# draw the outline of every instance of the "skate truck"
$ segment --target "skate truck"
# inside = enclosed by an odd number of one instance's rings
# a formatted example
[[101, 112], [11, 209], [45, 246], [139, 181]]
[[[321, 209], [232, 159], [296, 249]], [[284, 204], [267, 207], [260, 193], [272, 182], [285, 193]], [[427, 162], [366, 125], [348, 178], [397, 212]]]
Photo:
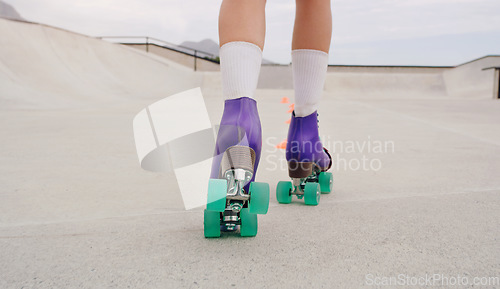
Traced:
[[257, 214], [266, 214], [269, 206], [269, 185], [266, 183], [254, 182], [260, 158], [262, 145], [262, 137], [260, 121], [255, 100], [245, 97], [225, 101], [224, 110], [217, 136], [216, 145], [212, 166], [211, 176], [208, 186], [207, 206], [204, 212], [204, 237], [220, 237], [221, 231], [239, 231], [241, 236], [252, 237], [257, 235]]
[[331, 193], [333, 184], [333, 177], [332, 173], [326, 171], [332, 166], [332, 159], [327, 149], [323, 147], [319, 137], [318, 126], [317, 112], [305, 117], [296, 117], [293, 112], [287, 139], [286, 156], [289, 175], [292, 181], [280, 181], [277, 186], [276, 192], [277, 202], [284, 204], [291, 203], [293, 194], [299, 199], [304, 199], [304, 204], [315, 206], [319, 204], [321, 193]]
[[232, 146], [226, 150], [222, 158], [221, 167], [222, 175], [225, 179], [210, 179], [208, 187], [208, 197], [206, 210], [204, 212], [204, 231], [205, 237], [220, 237], [221, 229], [224, 231], [235, 231], [239, 225], [241, 236], [250, 237], [256, 236], [257, 232], [257, 214], [267, 214], [269, 203], [269, 186], [267, 183], [251, 182], [254, 172], [255, 153], [253, 149], [245, 146]]

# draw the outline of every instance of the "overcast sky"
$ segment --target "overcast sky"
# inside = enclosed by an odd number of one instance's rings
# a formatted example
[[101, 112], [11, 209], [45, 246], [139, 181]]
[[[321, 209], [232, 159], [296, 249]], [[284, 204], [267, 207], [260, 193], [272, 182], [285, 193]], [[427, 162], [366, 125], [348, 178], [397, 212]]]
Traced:
[[[389, 65], [456, 65], [489, 54], [500, 54], [500, 0], [334, 0], [332, 4], [333, 22], [333, 38], [330, 54], [330, 64]], [[208, 38], [218, 41], [217, 17], [221, 0], [210, 1], [206, 0], [90, 0], [80, 1], [58, 0], [3, 0], [15, 7], [24, 19], [60, 27], [92, 36], [109, 35], [150, 36], [174, 43], [180, 43], [186, 40], [197, 41]], [[295, 5], [293, 0], [268, 0], [266, 9], [267, 31], [264, 58], [280, 63], [289, 63]]]

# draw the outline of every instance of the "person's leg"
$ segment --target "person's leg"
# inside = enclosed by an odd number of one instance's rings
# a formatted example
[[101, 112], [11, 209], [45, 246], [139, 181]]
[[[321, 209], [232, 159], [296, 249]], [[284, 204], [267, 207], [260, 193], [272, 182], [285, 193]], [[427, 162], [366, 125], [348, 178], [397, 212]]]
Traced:
[[[222, 192], [222, 196], [229, 192], [243, 196], [250, 193], [253, 200], [259, 200], [259, 196], [264, 196], [270, 192], [261, 184], [253, 185], [253, 192], [249, 192], [250, 183], [254, 181], [258, 164], [260, 159], [262, 140], [261, 126], [256, 102], [253, 98], [257, 85], [262, 59], [262, 51], [265, 35], [265, 0], [224, 0], [221, 6], [219, 18], [220, 65], [222, 80], [222, 92], [225, 100], [224, 109], [217, 136], [215, 152], [212, 164], [211, 181], [216, 187], [209, 187], [209, 195], [217, 189], [222, 189], [217, 184], [225, 183], [228, 187]], [[230, 198], [220, 203], [226, 206], [223, 212], [223, 218], [219, 228], [224, 231], [233, 231], [237, 229], [233, 221], [240, 217], [243, 224], [243, 218], [256, 218], [256, 213], [267, 213], [267, 204], [256, 202], [246, 204], [240, 199]], [[242, 225], [240, 232], [242, 236], [254, 236], [257, 229], [256, 225]], [[213, 233], [205, 233], [205, 237], [217, 237], [221, 233], [215, 228]], [[214, 215], [215, 223], [219, 224], [216, 213], [208, 212]], [[207, 219], [205, 219], [205, 232], [207, 232]], [[256, 224], [256, 219], [249, 223]]]
[[332, 21], [330, 0], [296, 0], [296, 13], [292, 44], [292, 63], [295, 97], [295, 115], [301, 117], [309, 115], [317, 110], [323, 89], [325, 80], [328, 63], [328, 54], [331, 40], [332, 30]]
[[220, 46], [233, 41], [243, 41], [252, 43], [259, 46], [262, 51], [264, 46], [265, 34], [265, 8], [266, 0], [224, 0], [221, 5], [219, 17], [219, 41]]
[[292, 50], [299, 49], [306, 49], [319, 50], [328, 53], [331, 41], [332, 29], [332, 20], [330, 0], [296, 0], [296, 11], [292, 45]]
[[[210, 219], [205, 218], [205, 237], [220, 237], [220, 231], [214, 227], [220, 224], [220, 230], [225, 231], [235, 231], [238, 227], [234, 222], [240, 218], [242, 226], [240, 232], [242, 236], [254, 236], [257, 232], [256, 221], [256, 214], [266, 214], [269, 203], [265, 201], [258, 203], [259, 197], [268, 197], [269, 193], [262, 184], [253, 185], [253, 192], [249, 192], [250, 185], [255, 179], [255, 175], [260, 158], [262, 143], [262, 133], [256, 101], [253, 96], [257, 87], [264, 44], [265, 30], [265, 0], [223, 0], [221, 7], [219, 17], [220, 66], [222, 78], [222, 92], [224, 99], [224, 109], [217, 137], [208, 192], [210, 201], [213, 194], [220, 200], [228, 193], [231, 198], [226, 199], [222, 202], [210, 202], [224, 205], [222, 222], [219, 214], [221, 208], [217, 207], [218, 211], [205, 213], [213, 217], [215, 226], [210, 229]], [[233, 197], [237, 194], [243, 198], [248, 194], [252, 195], [253, 205], [245, 200]], [[207, 209], [213, 209], [209, 202]], [[243, 222], [249, 222], [244, 227]]]
[[[265, 0], [224, 0], [221, 5], [219, 17], [220, 66], [222, 79], [222, 91], [225, 101], [224, 110], [220, 125], [217, 141], [216, 155], [220, 156], [231, 146], [241, 143], [242, 133], [247, 145], [255, 151], [255, 170], [259, 162], [261, 146], [261, 127], [256, 102], [253, 98], [257, 85], [262, 59], [262, 51], [265, 35]], [[220, 172], [218, 171], [220, 163], [216, 157], [212, 169], [212, 178], [216, 178]]]
[[[319, 103], [323, 90], [328, 64], [328, 54], [331, 38], [332, 23], [331, 19], [330, 0], [296, 0], [296, 15], [292, 45], [292, 64], [295, 99], [295, 104], [289, 128], [287, 141], [286, 156], [288, 163], [289, 176], [294, 180], [293, 185], [301, 189], [305, 179], [311, 177], [317, 179], [321, 192], [331, 192], [331, 173], [325, 173], [332, 165], [331, 157], [324, 148], [319, 137], [317, 111]], [[305, 197], [306, 204], [317, 205], [319, 198], [318, 191], [314, 184], [307, 184], [311, 187], [309, 197]]]
[[243, 97], [247, 97], [252, 98], [256, 88], [262, 60], [262, 50], [264, 45], [265, 33], [265, 0], [224, 0], [221, 6], [219, 18], [220, 68], [221, 66], [223, 95], [225, 99], [233, 99]]

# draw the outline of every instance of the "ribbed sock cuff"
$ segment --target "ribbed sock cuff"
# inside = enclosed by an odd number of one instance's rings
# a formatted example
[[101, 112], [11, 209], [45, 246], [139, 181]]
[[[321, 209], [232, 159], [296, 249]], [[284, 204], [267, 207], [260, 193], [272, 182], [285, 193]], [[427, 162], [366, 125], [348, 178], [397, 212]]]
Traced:
[[253, 98], [257, 85], [262, 59], [262, 50], [256, 45], [248, 42], [237, 41], [224, 44], [220, 49], [220, 66], [222, 77], [222, 88], [224, 99], [233, 99], [241, 97], [248, 97]]
[[293, 78], [295, 97], [295, 115], [301, 117], [309, 115], [318, 109], [324, 86], [328, 64], [328, 54], [322, 51], [306, 49], [298, 49], [292, 51], [292, 62]]

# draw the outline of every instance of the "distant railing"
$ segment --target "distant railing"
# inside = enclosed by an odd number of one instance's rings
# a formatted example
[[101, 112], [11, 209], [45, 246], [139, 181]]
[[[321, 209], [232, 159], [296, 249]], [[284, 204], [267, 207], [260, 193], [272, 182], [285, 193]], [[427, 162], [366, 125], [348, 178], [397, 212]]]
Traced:
[[171, 43], [156, 38], [145, 36], [100, 36], [95, 38], [106, 40], [114, 43], [118, 43], [128, 45], [146, 45], [146, 52], [149, 52], [150, 48], [150, 45], [152, 45], [160, 47], [188, 55], [193, 57], [194, 59], [193, 67], [196, 72], [197, 68], [197, 59], [201, 59], [215, 63], [219, 64], [219, 57], [214, 54]]
[[493, 94], [493, 98], [496, 99], [500, 99], [500, 66], [495, 66], [497, 67], [489, 67], [481, 69], [484, 70], [482, 71], [494, 69], [494, 77]]

